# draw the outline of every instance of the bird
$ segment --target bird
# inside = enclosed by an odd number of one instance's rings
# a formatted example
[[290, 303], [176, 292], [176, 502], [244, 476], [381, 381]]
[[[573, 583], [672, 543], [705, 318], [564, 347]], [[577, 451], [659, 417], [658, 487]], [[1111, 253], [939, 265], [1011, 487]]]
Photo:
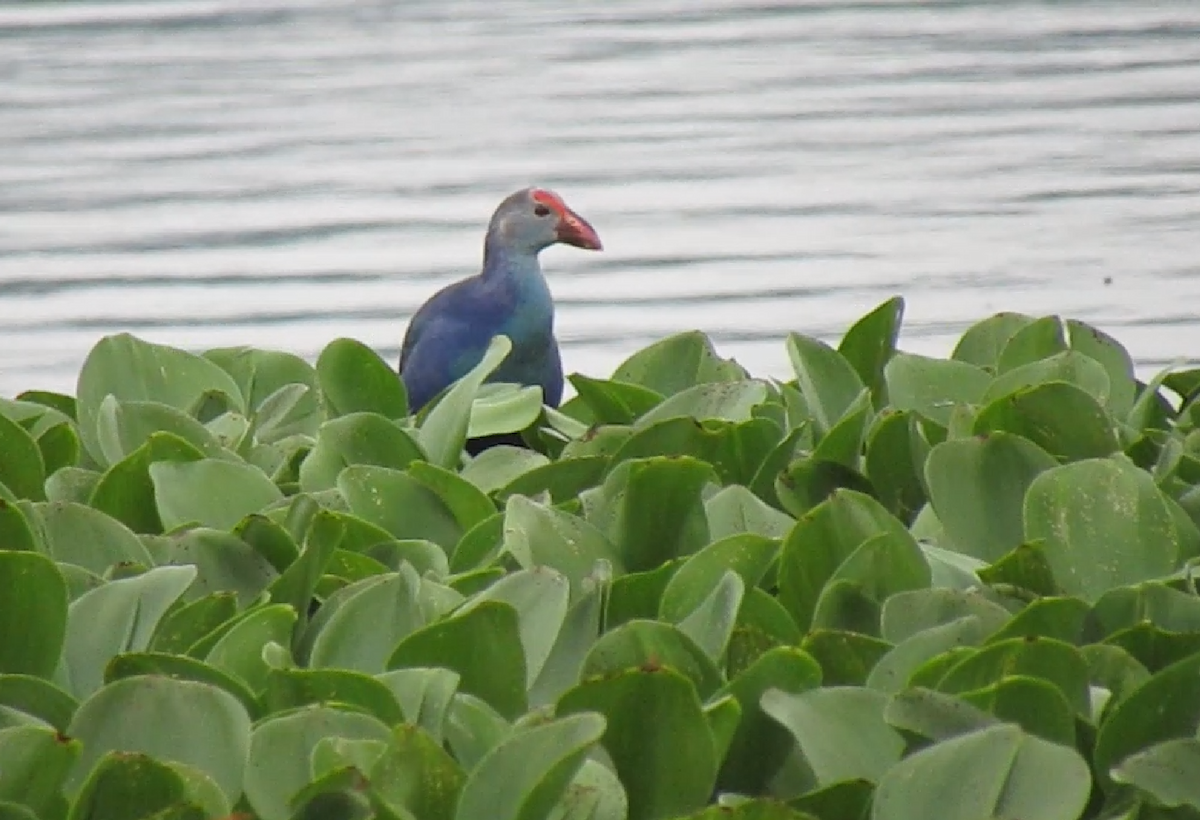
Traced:
[[601, 238], [590, 223], [567, 205], [559, 195], [546, 188], [528, 187], [508, 195], [495, 209], [485, 235], [481, 272], [442, 288], [421, 305], [410, 320], [402, 345], [398, 368], [414, 413], [420, 410], [449, 385], [464, 375], [481, 360], [493, 336], [503, 334], [512, 341], [512, 351], [487, 381], [540, 386], [545, 404], [557, 408], [563, 393], [563, 368], [554, 329], [554, 302], [539, 261], [540, 251], [559, 243], [594, 251], [602, 250]]

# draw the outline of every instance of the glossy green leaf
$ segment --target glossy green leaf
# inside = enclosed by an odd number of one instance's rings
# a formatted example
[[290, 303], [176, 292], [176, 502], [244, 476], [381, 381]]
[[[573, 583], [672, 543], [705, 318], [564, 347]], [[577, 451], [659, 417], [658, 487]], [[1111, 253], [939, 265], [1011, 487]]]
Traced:
[[484, 602], [464, 613], [425, 627], [402, 639], [388, 659], [388, 669], [419, 667], [445, 667], [460, 674], [460, 691], [473, 694], [486, 701], [504, 716], [514, 719], [527, 709], [525, 658], [522, 648], [518, 614], [512, 606], [499, 602]]
[[358, 412], [373, 412], [390, 419], [402, 418], [408, 414], [408, 401], [404, 385], [396, 371], [385, 362], [369, 347], [353, 339], [339, 338], [329, 343], [322, 351], [316, 363], [316, 373], [330, 418]]
[[216, 364], [196, 355], [178, 349], [144, 342], [126, 333], [103, 338], [90, 352], [80, 372], [78, 384], [78, 415], [81, 437], [89, 453], [106, 465], [98, 436], [98, 424], [101, 405], [107, 395], [112, 395], [119, 401], [143, 401], [158, 402], [187, 412], [208, 395], [221, 395], [228, 398], [236, 409], [244, 409], [243, 399], [235, 381]]
[[3, 415], [0, 415], [0, 452], [4, 453], [4, 458], [0, 460], [0, 483], [7, 487], [18, 497], [33, 500], [45, 499], [44, 484], [46, 472], [42, 454], [35, 440], [22, 426]]
[[1001, 312], [980, 321], [968, 328], [960, 338], [952, 354], [953, 359], [970, 363], [980, 367], [995, 369], [999, 361], [1001, 352], [1013, 335], [1034, 321], [1034, 317], [1012, 312]]
[[339, 473], [346, 467], [353, 464], [373, 465], [402, 470], [415, 460], [423, 459], [424, 455], [414, 439], [386, 417], [377, 413], [352, 412], [323, 423], [317, 435], [316, 445], [301, 465], [299, 476], [301, 489], [307, 493], [336, 487]]
[[[160, 676], [145, 676], [119, 680], [105, 686], [81, 704], [69, 728], [69, 735], [81, 741], [83, 750], [68, 782], [68, 791], [77, 791], [96, 762], [108, 751], [142, 752], [164, 761], [173, 761], [196, 767], [212, 778], [232, 804], [241, 795], [250, 737], [250, 719], [241, 703], [232, 695], [212, 685]], [[194, 720], [196, 714], [205, 715], [203, 720]]]
[[610, 474], [602, 487], [592, 491], [585, 503], [586, 517], [603, 531], [617, 548], [623, 566], [632, 571], [650, 568], [672, 558], [692, 552], [708, 542], [707, 524], [700, 490], [715, 477], [709, 464], [691, 458], [655, 458], [626, 462]]
[[512, 350], [511, 340], [504, 336], [493, 337], [481, 360], [471, 370], [454, 384], [440, 401], [428, 413], [418, 431], [418, 441], [433, 464], [451, 469], [458, 464], [468, 434], [472, 405], [481, 385], [500, 365]]
[[78, 697], [90, 695], [102, 686], [104, 669], [111, 658], [118, 654], [146, 650], [160, 620], [196, 577], [196, 568], [189, 566], [155, 568], [139, 576], [110, 582], [79, 597], [68, 607], [67, 626], [59, 672], [68, 691]]
[[824, 435], [839, 421], [864, 389], [863, 382], [854, 368], [840, 353], [819, 340], [792, 332], [787, 339], [788, 355], [797, 378], [799, 388], [812, 414], [819, 434]]
[[1127, 758], [1157, 743], [1177, 738], [1192, 737], [1200, 720], [1200, 688], [1195, 686], [1196, 677], [1200, 674], [1200, 654], [1193, 654], [1160, 671], [1113, 706], [1097, 732], [1094, 760], [1097, 773], [1102, 782], [1109, 780], [1111, 770]]
[[514, 733], [490, 751], [472, 771], [463, 787], [455, 816], [456, 820], [520, 820], [545, 817], [561, 797], [591, 748], [605, 734], [606, 720], [597, 714], [585, 713], [570, 715]]
[[0, 673], [34, 675], [47, 678], [55, 671], [66, 633], [68, 599], [66, 582], [52, 561], [37, 553], [21, 551], [0, 551]]
[[887, 699], [883, 694], [864, 688], [828, 686], [792, 693], [771, 689], [761, 697], [762, 710], [789, 731], [795, 740], [818, 785], [822, 787], [849, 780], [861, 779], [877, 782], [900, 758], [905, 746], [902, 737], [884, 721], [883, 714]]
[[162, 461], [150, 464], [149, 473], [154, 485], [158, 511], [166, 530], [193, 522], [218, 529], [230, 529], [244, 517], [282, 499], [282, 493], [261, 471], [248, 465], [212, 459], [189, 462]]
[[370, 523], [382, 528], [398, 539], [426, 539], [448, 548], [454, 545], [462, 535], [462, 529], [452, 513], [432, 491], [408, 474], [384, 467], [365, 465], [353, 465], [343, 470], [337, 480], [338, 489], [349, 505], [351, 512]]
[[938, 743], [911, 755], [890, 769], [879, 782], [872, 809], [871, 820], [924, 820], [935, 817], [953, 820], [1008, 817], [1026, 820], [1073, 820], [1080, 816], [1088, 800], [1090, 781], [1087, 765], [1076, 751], [1029, 735], [1014, 725], [992, 726]]
[[1107, 456], [1118, 449], [1113, 423], [1097, 400], [1080, 388], [1065, 382], [1049, 382], [1015, 391], [993, 401], [983, 408], [976, 418], [973, 431], [976, 435], [999, 431], [1005, 431], [1028, 439], [1057, 459], [1070, 461]]
[[718, 785], [721, 789], [750, 794], [761, 792], [779, 768], [792, 747], [792, 736], [762, 709], [760, 703], [764, 692], [774, 689], [793, 694], [819, 687], [821, 680], [821, 670], [817, 662], [805, 653], [792, 647], [776, 647], [762, 654], [747, 668], [722, 687], [717, 694], [734, 696], [741, 706], [742, 715], [720, 771]]
[[613, 381], [632, 383], [652, 390], [667, 398], [697, 384], [740, 380], [746, 376], [745, 371], [736, 362], [720, 358], [708, 337], [696, 330], [670, 336], [641, 349], [617, 367], [612, 376]]
[[309, 706], [301, 709], [270, 717], [254, 726], [250, 736], [248, 756], [243, 757], [245, 764], [245, 797], [253, 811], [263, 820], [289, 820], [292, 816], [290, 801], [312, 778], [310, 759], [316, 745], [329, 738], [388, 741], [390, 734], [386, 726], [372, 716], [329, 706]]
[[587, 680], [568, 692], [557, 703], [558, 716], [597, 711], [607, 721], [602, 742], [627, 793], [630, 820], [656, 820], [695, 811], [707, 802], [719, 770], [712, 737], [695, 690], [687, 678], [669, 669], [623, 671], [606, 678]]
[[925, 464], [925, 473], [931, 503], [947, 535], [958, 550], [987, 561], [998, 560], [1025, 540], [1023, 506], [1027, 489], [1038, 475], [1056, 466], [1056, 460], [1039, 447], [1026, 439], [1000, 431], [992, 435], [941, 442], [931, 450]]
[[1060, 588], [1092, 602], [1110, 588], [1161, 576], [1174, 568], [1179, 549], [1176, 530], [1160, 492], [1148, 474], [1115, 460], [1088, 460], [1055, 468], [1039, 475], [1029, 487], [1024, 506], [1026, 537], [1043, 541], [1045, 555]]
[[898, 352], [889, 361], [884, 370], [890, 404], [897, 410], [915, 412], [944, 426], [948, 424], [951, 412], [956, 405], [978, 405], [992, 380], [991, 376], [982, 368], [964, 361], [938, 359]]

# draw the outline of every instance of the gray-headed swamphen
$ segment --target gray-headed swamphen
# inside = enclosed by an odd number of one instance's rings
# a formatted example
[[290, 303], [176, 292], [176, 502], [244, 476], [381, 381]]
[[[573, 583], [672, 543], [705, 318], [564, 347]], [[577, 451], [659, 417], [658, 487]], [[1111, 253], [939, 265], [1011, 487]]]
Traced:
[[[451, 383], [464, 375], [480, 361], [492, 337], [503, 333], [512, 340], [512, 351], [488, 381], [541, 386], [545, 403], [557, 408], [563, 392], [563, 371], [554, 329], [554, 303], [539, 263], [538, 253], [553, 244], [564, 243], [591, 251], [603, 248], [595, 229], [550, 190], [529, 187], [511, 194], [498, 205], [487, 228], [481, 272], [439, 290], [417, 310], [409, 325], [402, 346], [399, 368], [413, 410], [420, 409]], [[467, 448], [472, 454], [498, 443], [520, 443], [519, 435], [473, 440]]]

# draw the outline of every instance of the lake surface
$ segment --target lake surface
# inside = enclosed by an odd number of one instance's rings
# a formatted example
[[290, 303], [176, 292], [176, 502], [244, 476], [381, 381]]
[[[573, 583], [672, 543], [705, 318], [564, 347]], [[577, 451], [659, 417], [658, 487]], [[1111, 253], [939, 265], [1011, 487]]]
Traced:
[[394, 363], [407, 318], [435, 288], [478, 269], [484, 225], [498, 200], [531, 182], [552, 187], [595, 224], [607, 247], [602, 255], [557, 247], [543, 254], [568, 370], [603, 376], [635, 348], [671, 332], [699, 327], [758, 375], [786, 375], [783, 335], [793, 329], [835, 341], [854, 318], [895, 293], [907, 297], [905, 349], [944, 356], [965, 325], [994, 311], [1057, 312], [1095, 323], [1125, 342], [1145, 371], [1179, 357], [1200, 357], [1200, 2], [815, 2], [616, 0], [602, 4], [467, 0], [162, 2], [0, 4], [0, 396], [34, 386], [71, 391], [82, 359], [101, 335], [123, 331], [191, 349], [252, 343], [313, 357], [327, 341], [346, 334], [370, 343]]

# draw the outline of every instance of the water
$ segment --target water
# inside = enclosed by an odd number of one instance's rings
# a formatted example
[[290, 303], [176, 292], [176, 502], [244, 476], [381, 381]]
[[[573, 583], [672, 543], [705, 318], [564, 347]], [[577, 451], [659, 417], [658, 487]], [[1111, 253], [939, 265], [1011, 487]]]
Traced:
[[87, 350], [104, 334], [122, 331], [193, 349], [249, 343], [312, 356], [337, 335], [360, 337], [394, 362], [407, 317], [436, 287], [478, 269], [484, 222], [509, 190], [534, 182], [553, 187], [595, 224], [606, 244], [602, 255], [555, 247], [542, 256], [560, 308], [557, 322], [568, 369], [606, 375], [628, 352], [667, 333], [699, 327], [759, 375], [788, 373], [782, 335], [793, 329], [835, 340], [855, 317], [896, 292], [908, 298], [904, 347], [943, 356], [967, 323], [999, 309], [1062, 313], [1096, 323], [1127, 343], [1143, 369], [1200, 353], [1200, 3], [816, 2], [617, 0], [604, 4], [466, 0], [23, 3], [0, 5], [0, 396], [35, 386], [69, 391]]

